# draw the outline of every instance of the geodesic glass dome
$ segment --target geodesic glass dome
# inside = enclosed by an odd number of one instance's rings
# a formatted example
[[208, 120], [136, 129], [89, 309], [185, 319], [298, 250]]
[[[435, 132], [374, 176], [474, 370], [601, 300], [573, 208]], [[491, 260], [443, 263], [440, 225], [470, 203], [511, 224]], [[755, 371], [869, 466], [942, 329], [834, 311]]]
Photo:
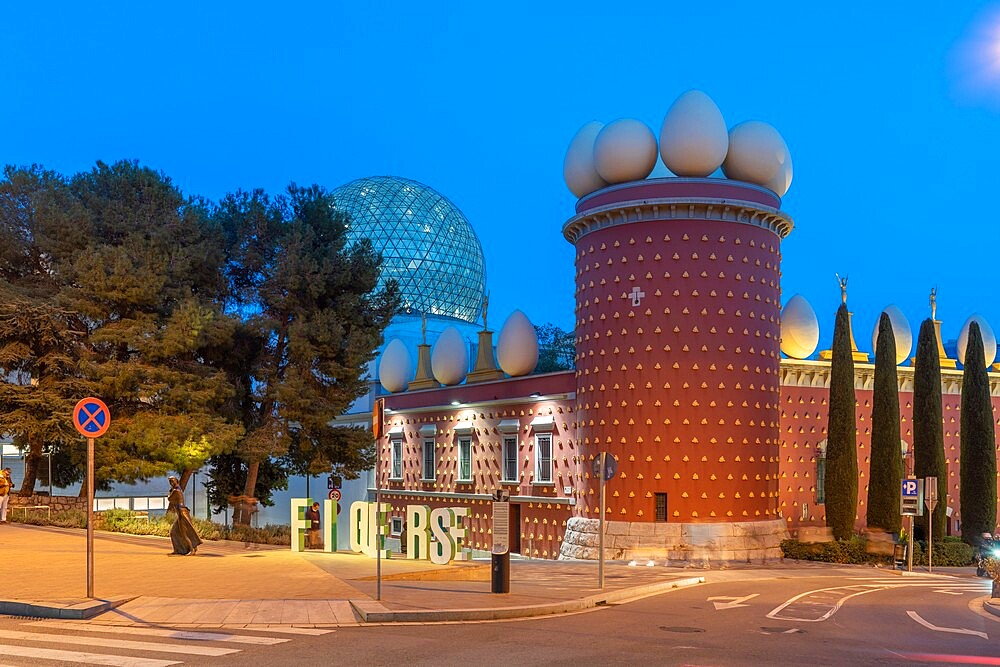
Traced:
[[353, 181], [332, 191], [336, 209], [351, 215], [349, 242], [368, 237], [383, 257], [383, 270], [379, 285], [394, 277], [400, 285], [403, 307], [413, 312], [447, 316], [474, 323], [480, 318], [486, 278], [483, 252], [477, 236], [462, 212], [445, 197], [433, 189], [416, 181], [395, 177], [368, 177]]

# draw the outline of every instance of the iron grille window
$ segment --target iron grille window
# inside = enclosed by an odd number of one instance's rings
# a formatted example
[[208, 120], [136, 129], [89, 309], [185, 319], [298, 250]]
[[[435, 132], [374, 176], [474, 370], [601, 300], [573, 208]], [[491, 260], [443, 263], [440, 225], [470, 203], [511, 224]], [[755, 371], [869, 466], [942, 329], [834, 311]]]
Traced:
[[391, 454], [392, 458], [391, 465], [391, 479], [402, 479], [402, 440], [392, 440], [391, 445]]
[[536, 434], [535, 451], [536, 469], [535, 482], [547, 483], [552, 481], [552, 453], [551, 448], [552, 442], [552, 438], [551, 434]]
[[471, 463], [472, 453], [472, 442], [471, 438], [459, 438], [459, 481], [472, 481]]
[[435, 440], [425, 440], [423, 443], [423, 456], [422, 479], [431, 481], [436, 479], [435, 460]]
[[667, 515], [667, 493], [654, 493], [655, 503], [655, 522], [665, 522], [668, 520]]
[[518, 459], [517, 450], [517, 437], [505, 437], [503, 440], [503, 480], [510, 482], [518, 481], [517, 476]]

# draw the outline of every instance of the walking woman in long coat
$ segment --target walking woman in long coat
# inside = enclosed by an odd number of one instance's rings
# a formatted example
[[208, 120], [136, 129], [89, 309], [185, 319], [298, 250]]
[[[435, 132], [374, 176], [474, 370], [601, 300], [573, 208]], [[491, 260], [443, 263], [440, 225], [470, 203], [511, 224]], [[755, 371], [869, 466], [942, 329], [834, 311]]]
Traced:
[[176, 517], [170, 531], [170, 535], [173, 548], [173, 554], [182, 555], [196, 555], [198, 547], [202, 542], [193, 525], [188, 508], [184, 504], [184, 495], [177, 478], [169, 476], [170, 490], [168, 497], [168, 511], [175, 513]]

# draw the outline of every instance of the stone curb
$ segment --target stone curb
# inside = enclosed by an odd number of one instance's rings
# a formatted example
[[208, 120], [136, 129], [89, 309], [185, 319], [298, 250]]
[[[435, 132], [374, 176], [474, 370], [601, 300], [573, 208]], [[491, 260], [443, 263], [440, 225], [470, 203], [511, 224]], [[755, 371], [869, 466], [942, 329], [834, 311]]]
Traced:
[[465, 621], [480, 621], [535, 617], [573, 612], [613, 603], [655, 595], [677, 588], [706, 582], [704, 577], [691, 577], [601, 593], [577, 599], [536, 605], [494, 608], [468, 609], [415, 610], [393, 611], [376, 601], [350, 600], [351, 604], [365, 623], [435, 623]]
[[983, 607], [987, 612], [999, 617], [1000, 617], [1000, 602], [994, 602], [990, 599], [985, 599], [983, 605]]
[[43, 602], [5, 601], [0, 601], [0, 615], [19, 616], [38, 618], [71, 619], [77, 620], [88, 619], [117, 607], [133, 599], [133, 597], [124, 597], [105, 600], [87, 600], [76, 603], [61, 605]]

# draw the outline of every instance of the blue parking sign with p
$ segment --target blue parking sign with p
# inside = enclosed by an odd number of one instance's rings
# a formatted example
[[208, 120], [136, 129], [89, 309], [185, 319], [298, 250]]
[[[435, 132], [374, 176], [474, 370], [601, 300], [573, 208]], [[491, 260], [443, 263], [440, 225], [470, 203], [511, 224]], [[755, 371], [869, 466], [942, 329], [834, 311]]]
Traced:
[[906, 479], [902, 481], [902, 495], [906, 497], [919, 497], [919, 480], [915, 479]]

